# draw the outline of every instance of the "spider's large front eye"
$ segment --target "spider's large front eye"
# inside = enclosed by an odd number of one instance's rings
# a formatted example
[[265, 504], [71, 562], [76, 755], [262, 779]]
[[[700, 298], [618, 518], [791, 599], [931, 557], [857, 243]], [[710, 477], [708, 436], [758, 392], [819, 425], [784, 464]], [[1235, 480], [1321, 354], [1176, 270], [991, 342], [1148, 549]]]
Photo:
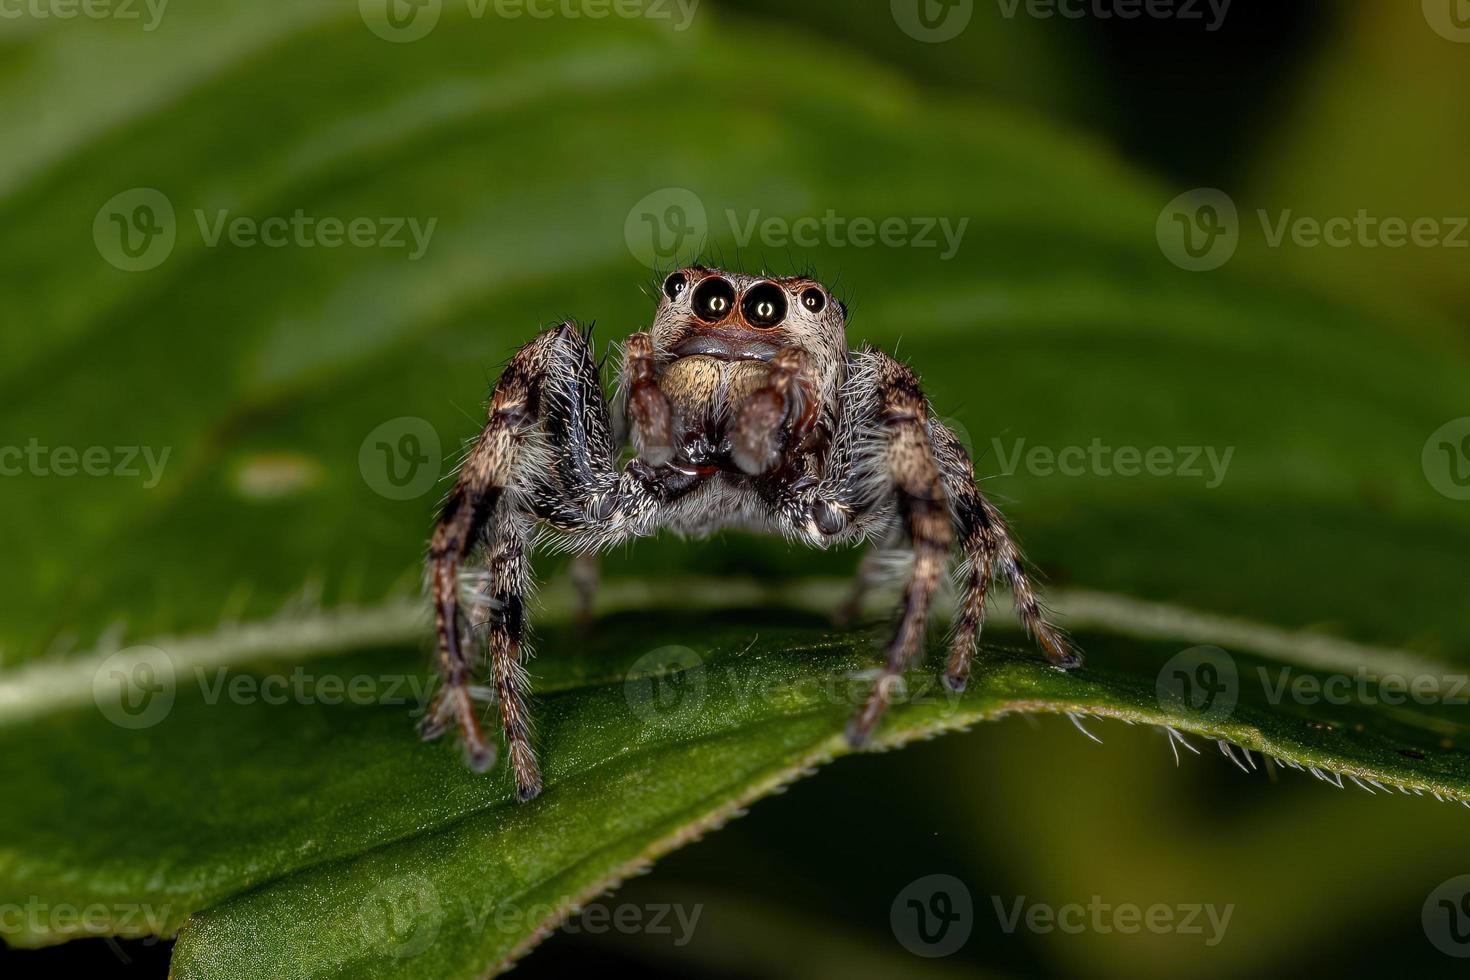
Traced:
[[699, 318], [708, 322], [716, 322], [725, 318], [733, 309], [735, 301], [735, 290], [728, 281], [718, 277], [711, 277], [702, 281], [695, 289], [693, 297], [693, 310]]
[[761, 328], [769, 328], [777, 326], [785, 319], [787, 311], [787, 301], [784, 291], [777, 285], [768, 282], [757, 284], [747, 292], [744, 299], [742, 309], [745, 318], [751, 325]]
[[683, 272], [675, 272], [666, 279], [663, 286], [663, 290], [666, 296], [671, 300], [677, 299], [688, 286], [688, 278]]

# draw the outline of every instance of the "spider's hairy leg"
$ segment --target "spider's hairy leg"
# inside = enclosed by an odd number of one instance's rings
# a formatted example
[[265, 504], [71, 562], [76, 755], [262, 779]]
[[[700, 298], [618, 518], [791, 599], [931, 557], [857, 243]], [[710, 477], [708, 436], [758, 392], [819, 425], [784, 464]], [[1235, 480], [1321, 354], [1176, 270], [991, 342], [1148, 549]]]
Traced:
[[[731, 431], [732, 459], [747, 475], [762, 475], [778, 463], [789, 438], [792, 444], [799, 444], [811, 427], [817, 406], [811, 391], [812, 383], [806, 376], [802, 355], [793, 348], [778, 352], [770, 364], [769, 381], [749, 395], [740, 406]], [[788, 435], [786, 421], [793, 419], [792, 431]]]
[[1047, 621], [1037, 593], [1026, 572], [1024, 559], [1000, 511], [977, 488], [969, 455], [952, 431], [936, 421], [930, 421], [930, 434], [944, 481], [962, 553], [960, 606], [950, 641], [950, 649], [945, 672], [945, 683], [953, 691], [963, 691], [968, 681], [971, 662], [984, 619], [986, 597], [993, 570], [998, 567], [1011, 586], [1019, 620], [1055, 666], [1071, 669], [1082, 662], [1061, 631]]
[[428, 740], [443, 734], [445, 719], [453, 717], [460, 733], [470, 767], [480, 772], [493, 765], [497, 754], [481, 730], [469, 689], [473, 679], [474, 656], [472, 636], [467, 633], [459, 603], [459, 578], [466, 556], [478, 542], [502, 498], [510, 480], [519, 447], [534, 417], [534, 378], [544, 367], [549, 334], [544, 334], [517, 353], [497, 383], [491, 401], [488, 420], [475, 446], [467, 457], [444, 504], [430, 544], [431, 589], [438, 642], [438, 668], [444, 685], [424, 723], [422, 733]]
[[666, 463], [673, 457], [673, 419], [669, 402], [657, 383], [655, 355], [651, 337], [646, 333], [635, 333], [626, 340], [624, 371], [628, 380], [628, 413], [631, 424], [631, 440], [638, 457], [654, 468]]
[[492, 600], [487, 629], [491, 668], [517, 796], [523, 802], [539, 794], [542, 785], [539, 767], [530, 739], [530, 719], [523, 696], [530, 686], [522, 662], [525, 598], [530, 583], [529, 544], [531, 521], [527, 515], [504, 510], [495, 527], [486, 556]]
[[921, 647], [933, 598], [947, 567], [953, 534], [943, 482], [927, 433], [927, 406], [912, 371], [890, 358], [884, 358], [880, 374], [879, 419], [883, 427], [884, 464], [896, 500], [898, 516], [913, 548], [913, 564], [903, 597], [899, 623], [888, 646], [885, 666], [869, 697], [847, 726], [847, 740], [855, 747], [865, 743], [902, 681], [900, 677]]
[[[496, 752], [481, 731], [471, 692], [476, 653], [472, 626], [460, 604], [459, 581], [466, 560], [476, 546], [486, 542], [489, 571], [487, 593], [500, 614], [491, 620], [491, 651], [506, 732], [522, 798], [539, 787], [519, 693], [519, 678], [502, 654], [518, 651], [527, 576], [515, 553], [525, 553], [524, 524], [533, 516], [525, 511], [541, 505], [558, 520], [589, 522], [589, 511], [605, 510], [617, 486], [606, 409], [589, 340], [570, 322], [540, 335], [513, 357], [493, 389], [485, 428], [469, 453], [444, 504], [430, 544], [430, 584], [438, 642], [438, 666], [443, 684], [422, 729], [425, 739], [442, 735], [451, 718], [459, 729], [471, 767], [481, 772], [493, 765]], [[554, 453], [527, 450], [533, 436]], [[516, 688], [516, 698], [505, 697], [506, 678]]]

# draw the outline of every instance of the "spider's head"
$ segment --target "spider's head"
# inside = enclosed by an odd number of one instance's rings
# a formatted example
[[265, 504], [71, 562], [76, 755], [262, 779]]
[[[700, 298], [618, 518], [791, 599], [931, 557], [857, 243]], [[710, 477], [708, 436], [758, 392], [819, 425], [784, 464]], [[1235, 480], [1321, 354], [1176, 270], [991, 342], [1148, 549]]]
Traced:
[[659, 304], [650, 332], [656, 352], [668, 357], [704, 356], [726, 361], [768, 361], [780, 350], [793, 347], [807, 354], [815, 366], [840, 361], [847, 349], [845, 333], [846, 309], [822, 284], [805, 277], [752, 276], [693, 266], [673, 273], [664, 280]]

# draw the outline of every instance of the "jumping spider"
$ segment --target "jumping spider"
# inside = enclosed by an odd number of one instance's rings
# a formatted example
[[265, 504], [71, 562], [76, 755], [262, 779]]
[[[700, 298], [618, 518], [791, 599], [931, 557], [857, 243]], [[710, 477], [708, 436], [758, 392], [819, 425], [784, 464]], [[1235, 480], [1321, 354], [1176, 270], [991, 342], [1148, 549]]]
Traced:
[[[486, 629], [494, 686], [519, 799], [531, 800], [542, 788], [523, 695], [529, 685], [520, 659], [532, 542], [540, 536], [583, 556], [665, 528], [697, 535], [728, 527], [778, 534], [815, 548], [864, 541], [911, 550], [913, 561], [885, 668], [846, 732], [854, 747], [864, 743], [893, 696], [902, 672], [920, 649], [933, 595], [955, 551], [961, 599], [944, 677], [953, 691], [965, 688], [994, 567], [1011, 584], [1019, 619], [1053, 664], [1065, 668], [1081, 663], [1061, 633], [1048, 623], [1002, 516], [977, 488], [969, 456], [952, 431], [933, 417], [913, 371], [874, 347], [849, 352], [845, 337], [846, 307], [813, 279], [756, 277], [693, 266], [666, 277], [651, 328], [627, 338], [610, 412], [588, 334], [569, 322], [537, 336], [514, 356], [494, 387], [484, 430], [465, 460], [431, 538], [430, 580], [443, 685], [423, 725], [424, 738], [435, 738], [456, 723], [471, 767], [482, 772], [496, 759], [477, 718], [473, 681], [477, 623]], [[475, 546], [484, 546], [480, 586], [461, 595], [461, 568]], [[856, 599], [874, 576], [871, 554], [859, 576]], [[621, 449], [631, 441], [633, 457], [620, 467]]]

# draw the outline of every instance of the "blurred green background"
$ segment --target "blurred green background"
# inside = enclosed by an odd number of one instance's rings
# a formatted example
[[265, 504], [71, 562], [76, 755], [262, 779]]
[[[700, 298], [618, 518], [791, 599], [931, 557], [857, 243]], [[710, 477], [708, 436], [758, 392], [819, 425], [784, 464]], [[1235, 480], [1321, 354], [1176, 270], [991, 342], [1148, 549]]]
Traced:
[[[271, 616], [284, 607], [365, 603], [414, 594], [437, 485], [399, 486], [366, 448], [379, 431], [450, 469], [499, 364], [539, 327], [566, 315], [596, 321], [604, 344], [643, 325], [660, 271], [697, 254], [749, 270], [812, 268], [852, 305], [851, 337], [899, 349], [966, 437], [1040, 567], [1054, 584], [1102, 590], [1470, 662], [1464, 602], [1470, 514], [1421, 456], [1426, 438], [1466, 409], [1470, 298], [1464, 172], [1470, 149], [1470, 56], [1464, 3], [1284, 2], [1131, 18], [996, 1], [710, 0], [632, 18], [478, 16], [451, 0], [390, 20], [371, 2], [173, 2], [154, 15], [60, 18], [55, 3], [0, 22], [0, 444], [169, 448], [159, 479], [0, 479], [8, 560], [0, 564], [4, 666], [72, 655], [119, 633], [137, 639]], [[702, 904], [702, 924], [685, 947], [647, 935], [558, 935], [516, 969], [533, 977], [616, 963], [652, 976], [1270, 976], [1464, 972], [1425, 938], [1419, 908], [1432, 888], [1470, 869], [1462, 807], [1332, 788], [1301, 774], [1241, 773], [1212, 749], [1177, 766], [1158, 732], [1096, 722], [1097, 746], [1062, 719], [1015, 719], [884, 755], [845, 759], [626, 885], [612, 902]], [[1234, 919], [1216, 947], [1188, 935], [1005, 932], [992, 904], [994, 901], [1234, 904]], [[769, 580], [849, 573], [854, 554], [808, 555], [731, 536], [711, 543], [647, 542], [607, 561], [606, 578], [674, 583], [689, 571]], [[1224, 480], [1007, 472], [1001, 455], [1026, 445], [1082, 446], [1234, 447]], [[933, 961], [908, 954], [889, 928], [889, 905], [912, 880], [939, 872], [963, 879], [975, 901], [975, 933], [959, 953]], [[404, 247], [272, 245], [210, 234], [222, 215], [259, 219], [296, 214], [403, 223]], [[1273, 245], [1259, 214], [1436, 220], [1441, 244]], [[164, 976], [167, 944], [84, 942], [38, 952], [0, 952], [0, 969], [24, 976], [77, 962], [99, 975]], [[1172, 201], [1218, 187], [1236, 209], [1229, 260], [1198, 272], [1170, 234]], [[850, 230], [795, 244], [779, 229], [826, 216], [900, 223], [902, 240], [854, 246]], [[952, 250], [913, 241], [930, 220], [965, 229]], [[429, 230], [419, 255], [406, 218]]]

